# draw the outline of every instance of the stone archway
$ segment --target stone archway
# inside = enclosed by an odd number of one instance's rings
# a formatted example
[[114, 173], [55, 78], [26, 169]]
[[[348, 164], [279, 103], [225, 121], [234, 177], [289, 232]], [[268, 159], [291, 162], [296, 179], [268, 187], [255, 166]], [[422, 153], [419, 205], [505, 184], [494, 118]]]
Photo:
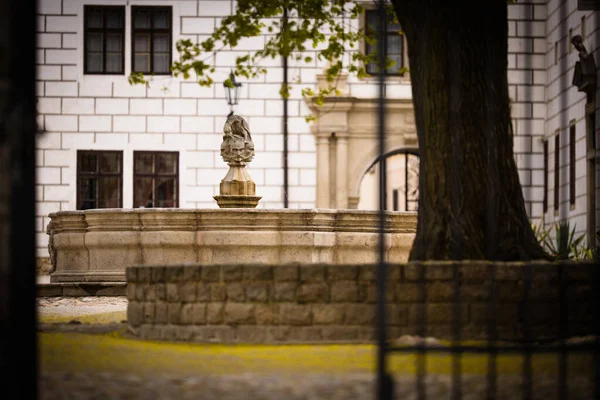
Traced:
[[[316, 208], [357, 209], [360, 182], [364, 174], [378, 156], [377, 112], [378, 107], [376, 98], [361, 98], [345, 96], [325, 98], [325, 104], [319, 107], [310, 101], [308, 105], [317, 119], [310, 128], [315, 136], [317, 151], [317, 173]], [[385, 149], [417, 148], [417, 139], [412, 99], [387, 99], [386, 140]]]

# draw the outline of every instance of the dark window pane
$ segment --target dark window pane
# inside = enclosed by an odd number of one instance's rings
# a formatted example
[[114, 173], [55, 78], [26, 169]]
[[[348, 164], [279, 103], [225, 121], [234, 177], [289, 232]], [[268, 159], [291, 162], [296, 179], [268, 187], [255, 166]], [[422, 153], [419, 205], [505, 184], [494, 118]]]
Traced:
[[121, 10], [107, 10], [106, 13], [106, 27], [110, 29], [119, 29], [123, 27], [123, 14]]
[[121, 52], [122, 50], [122, 35], [120, 34], [108, 34], [106, 40], [106, 50], [109, 52]]
[[102, 33], [88, 33], [87, 38], [87, 44], [86, 42], [88, 52], [99, 52], [103, 51], [103, 37]]
[[134, 185], [134, 196], [136, 203], [134, 206], [135, 208], [144, 207], [149, 208], [154, 207], [153, 200], [153, 178], [150, 177], [146, 178], [136, 178]]
[[134, 52], [149, 52], [150, 50], [150, 34], [137, 34], [135, 35], [134, 44]]
[[120, 153], [112, 152], [106, 152], [101, 155], [100, 160], [100, 173], [119, 173], [120, 171], [121, 157]]
[[136, 72], [150, 72], [150, 55], [148, 54], [137, 54], [136, 52], [134, 59], [134, 63], [133, 70]]
[[154, 34], [153, 37], [153, 52], [164, 52], [168, 53], [169, 51], [169, 42], [170, 40], [169, 35], [163, 34]]
[[168, 73], [170, 70], [169, 54], [161, 53], [155, 53], [153, 56], [153, 72], [158, 73]]
[[175, 203], [175, 179], [157, 179], [156, 198], [156, 202], [155, 207], [174, 207]]
[[120, 188], [120, 178], [116, 177], [104, 177], [100, 179], [99, 183], [99, 208], [111, 208], [118, 207], [119, 202]]
[[168, 29], [170, 25], [170, 12], [166, 10], [155, 10], [154, 15], [154, 24], [153, 28], [156, 29]]
[[87, 18], [87, 27], [90, 28], [102, 28], [103, 26], [103, 16], [102, 9], [98, 8], [87, 8], [85, 11]]
[[134, 28], [139, 29], [150, 29], [150, 12], [147, 10], [135, 10], [133, 13]]
[[144, 174], [153, 173], [153, 155], [146, 153], [136, 153], [135, 156], [135, 163], [134, 168], [135, 174]]
[[121, 73], [123, 72], [123, 68], [122, 55], [121, 53], [109, 53], [107, 55], [106, 72], [109, 73]]
[[156, 174], [175, 174], [177, 171], [177, 154], [171, 154], [159, 153], [156, 157]]
[[97, 157], [95, 154], [91, 154], [87, 153], [89, 154], [83, 154], [81, 155], [80, 170], [82, 172], [96, 172], [97, 170]]
[[87, 56], [87, 72], [103, 72], [103, 66], [102, 53], [89, 53]]

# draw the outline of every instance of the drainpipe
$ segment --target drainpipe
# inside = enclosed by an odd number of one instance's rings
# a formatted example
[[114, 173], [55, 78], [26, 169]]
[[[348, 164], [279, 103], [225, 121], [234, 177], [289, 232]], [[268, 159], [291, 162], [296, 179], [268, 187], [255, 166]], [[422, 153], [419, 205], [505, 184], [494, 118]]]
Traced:
[[[289, 208], [288, 193], [289, 186], [288, 177], [288, 99], [286, 95], [283, 98], [283, 165], [284, 173], [283, 182], [284, 208]], [[283, 85], [287, 90], [288, 82], [288, 59], [287, 48], [285, 48], [282, 58], [283, 66]], [[287, 8], [284, 7], [283, 12], [282, 30], [285, 32], [287, 29], [288, 15]], [[287, 40], [284, 35], [284, 41]]]

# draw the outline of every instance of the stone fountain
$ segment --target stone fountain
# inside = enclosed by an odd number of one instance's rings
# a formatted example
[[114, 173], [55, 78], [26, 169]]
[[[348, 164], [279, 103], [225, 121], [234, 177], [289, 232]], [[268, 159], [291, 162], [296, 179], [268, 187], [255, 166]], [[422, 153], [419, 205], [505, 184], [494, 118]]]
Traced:
[[[367, 264], [376, 262], [378, 257], [379, 225], [379, 211], [320, 209], [256, 209], [260, 197], [256, 195], [256, 187], [245, 168], [254, 156], [254, 146], [247, 121], [232, 114], [225, 123], [221, 155], [230, 168], [220, 184], [220, 196], [213, 196], [221, 209], [177, 209], [173, 208], [123, 209], [101, 209], [78, 211], [62, 211], [50, 214], [51, 221], [48, 226], [50, 259], [52, 263], [51, 282], [90, 282], [125, 281], [125, 268], [134, 265], [228, 264], [277, 265], [288, 263], [340, 265], [345, 264]], [[388, 262], [406, 262], [416, 229], [416, 212], [388, 212], [384, 221], [385, 257]]]

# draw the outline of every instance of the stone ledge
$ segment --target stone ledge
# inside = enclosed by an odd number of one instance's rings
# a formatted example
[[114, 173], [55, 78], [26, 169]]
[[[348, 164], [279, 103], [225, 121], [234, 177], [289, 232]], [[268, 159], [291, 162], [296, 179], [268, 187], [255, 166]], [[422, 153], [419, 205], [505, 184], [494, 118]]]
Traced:
[[123, 282], [112, 282], [90, 283], [81, 282], [77, 283], [37, 283], [37, 297], [73, 297], [96, 296], [125, 296], [127, 283]]

